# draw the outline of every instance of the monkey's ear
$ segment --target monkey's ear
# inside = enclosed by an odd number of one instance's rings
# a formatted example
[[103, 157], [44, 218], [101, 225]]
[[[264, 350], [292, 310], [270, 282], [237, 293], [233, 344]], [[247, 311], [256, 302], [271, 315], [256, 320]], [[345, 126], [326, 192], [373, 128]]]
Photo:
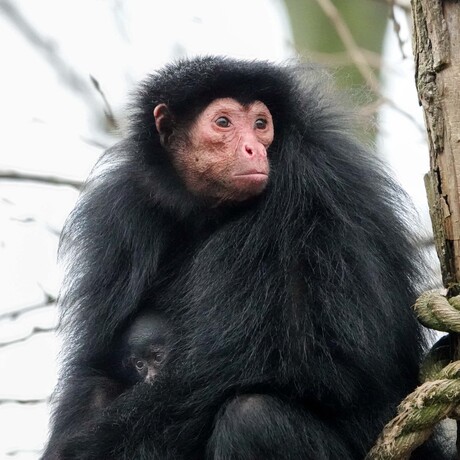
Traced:
[[169, 138], [172, 133], [173, 128], [172, 123], [172, 118], [168, 108], [166, 104], [162, 103], [156, 106], [153, 111], [153, 115], [155, 119], [155, 124], [160, 137], [161, 145], [166, 146]]

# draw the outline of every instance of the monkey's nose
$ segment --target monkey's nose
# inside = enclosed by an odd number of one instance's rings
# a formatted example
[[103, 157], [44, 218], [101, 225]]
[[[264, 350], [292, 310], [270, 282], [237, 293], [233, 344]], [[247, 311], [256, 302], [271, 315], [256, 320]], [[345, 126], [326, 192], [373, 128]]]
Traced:
[[255, 146], [251, 144], [245, 144], [244, 146], [244, 150], [247, 155], [252, 156], [256, 154], [260, 156], [266, 156], [266, 152], [264, 147], [260, 146]]

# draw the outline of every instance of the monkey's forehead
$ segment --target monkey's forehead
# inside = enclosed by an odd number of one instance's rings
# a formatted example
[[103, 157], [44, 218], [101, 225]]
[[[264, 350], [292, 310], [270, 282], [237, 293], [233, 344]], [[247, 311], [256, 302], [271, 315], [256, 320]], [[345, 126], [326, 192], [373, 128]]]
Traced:
[[166, 103], [174, 113], [180, 114], [191, 109], [199, 112], [212, 101], [218, 98], [231, 97], [242, 103], [246, 103], [259, 100], [265, 103], [272, 112], [278, 112], [288, 105], [292, 96], [294, 83], [292, 75], [292, 66], [277, 65], [266, 61], [250, 61], [238, 60], [222, 57], [207, 56], [183, 60], [168, 65], [156, 73], [149, 76], [142, 85], [138, 97], [141, 106], [148, 104], [154, 106], [160, 103]]
[[283, 64], [277, 64], [266, 61], [256, 61], [238, 60], [224, 57], [208, 56], [182, 60], [168, 65], [150, 76], [141, 84], [131, 105], [130, 127], [135, 138], [142, 138], [149, 141], [155, 138], [155, 130], [152, 131], [153, 110], [159, 104], [165, 103], [173, 115], [183, 122], [193, 121], [212, 100], [223, 98], [233, 98], [244, 105], [259, 100], [267, 106], [272, 116], [279, 138], [285, 127], [298, 125], [303, 133], [319, 124], [319, 130], [324, 130], [325, 119], [332, 128], [343, 125], [336, 95], [332, 90], [331, 79], [327, 73], [313, 64], [294, 61]]

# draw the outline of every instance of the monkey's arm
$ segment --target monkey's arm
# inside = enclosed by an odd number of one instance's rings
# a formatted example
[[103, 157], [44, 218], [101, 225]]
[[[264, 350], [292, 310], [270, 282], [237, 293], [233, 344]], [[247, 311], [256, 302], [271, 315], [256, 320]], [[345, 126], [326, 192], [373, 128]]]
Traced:
[[[138, 164], [129, 149], [135, 150], [134, 146], [120, 144], [107, 151], [92, 178], [87, 184], [75, 209], [66, 223], [61, 240], [60, 252], [65, 255], [66, 281], [60, 304], [64, 327], [72, 331], [72, 340], [67, 353], [78, 368], [83, 362], [83, 367], [94, 358], [110, 354], [112, 341], [129, 316], [135, 312], [147, 291], [155, 281], [166, 252], [170, 252], [171, 240], [174, 234], [174, 227], [166, 212], [157, 205], [154, 199], [156, 191], [154, 179], [142, 177], [144, 166]], [[148, 180], [152, 180], [149, 193], [145, 190]]]
[[72, 459], [85, 460], [96, 460], [124, 458], [143, 458], [141, 452], [147, 453], [153, 458], [163, 459], [170, 458], [159, 441], [161, 430], [160, 425], [165, 416], [166, 405], [164, 399], [164, 392], [154, 384], [139, 383], [108, 404], [106, 408], [93, 415], [90, 423], [80, 424], [78, 428], [70, 435], [60, 439], [49, 446], [42, 460], [68, 460]]

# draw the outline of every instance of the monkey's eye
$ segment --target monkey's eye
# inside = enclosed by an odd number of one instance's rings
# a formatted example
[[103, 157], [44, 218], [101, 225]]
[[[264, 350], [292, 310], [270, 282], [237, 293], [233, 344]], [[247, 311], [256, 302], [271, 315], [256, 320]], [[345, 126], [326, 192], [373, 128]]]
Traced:
[[265, 129], [267, 126], [267, 120], [266, 120], [262, 118], [258, 118], [255, 123], [255, 127], [258, 129]]
[[228, 118], [223, 116], [221, 117], [220, 117], [215, 121], [216, 125], [217, 125], [222, 128], [226, 128], [230, 126], [230, 122]]
[[160, 352], [154, 352], [152, 357], [155, 362], [160, 363], [165, 359], [165, 354], [163, 352], [159, 351]]
[[146, 364], [144, 360], [138, 359], [137, 358], [134, 362], [135, 367], [137, 371], [142, 371], [144, 368]]

